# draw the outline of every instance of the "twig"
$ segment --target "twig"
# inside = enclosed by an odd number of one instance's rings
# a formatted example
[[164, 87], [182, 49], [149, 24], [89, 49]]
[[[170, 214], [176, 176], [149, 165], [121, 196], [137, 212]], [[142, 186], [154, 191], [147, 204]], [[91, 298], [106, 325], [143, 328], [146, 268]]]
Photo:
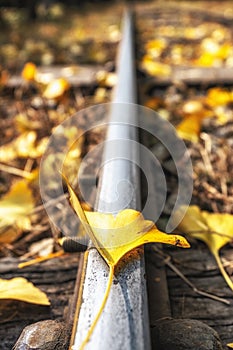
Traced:
[[230, 302], [226, 299], [219, 297], [211, 293], [206, 292], [199, 289], [185, 276], [184, 275], [177, 267], [172, 264], [171, 260], [171, 256], [162, 252], [161, 250], [154, 246], [153, 245], [153, 250], [163, 258], [164, 263], [180, 277], [189, 287], [193, 289], [194, 292], [200, 295], [211, 299], [217, 301], [221, 302], [225, 304], [230, 305]]
[[25, 170], [24, 170], [14, 167], [0, 163], [0, 170], [11, 174], [14, 175], [22, 177], [27, 179], [30, 180], [33, 178], [33, 174]]
[[50, 200], [49, 200], [45, 203], [40, 205], [33, 209], [31, 214], [34, 214], [39, 212], [51, 206], [54, 206], [60, 202], [60, 201], [65, 199], [68, 198], [68, 193], [64, 193], [62, 194], [56, 198], [54, 198]]

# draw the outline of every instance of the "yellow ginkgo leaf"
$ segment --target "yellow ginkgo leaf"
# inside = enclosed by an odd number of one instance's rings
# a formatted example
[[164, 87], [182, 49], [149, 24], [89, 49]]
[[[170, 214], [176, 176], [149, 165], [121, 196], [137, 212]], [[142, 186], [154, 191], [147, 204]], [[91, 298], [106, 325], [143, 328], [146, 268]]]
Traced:
[[213, 117], [213, 111], [210, 109], [204, 106], [203, 101], [203, 99], [197, 99], [195, 100], [190, 100], [184, 103], [181, 110], [181, 114], [182, 114], [184, 118], [182, 122], [176, 127], [177, 132], [180, 137], [184, 139], [192, 142], [196, 142], [198, 141], [202, 123], [203, 118]]
[[34, 80], [37, 69], [35, 64], [31, 62], [29, 62], [24, 65], [24, 66], [21, 74], [23, 79], [27, 80], [28, 81], [32, 81]]
[[200, 117], [196, 114], [192, 114], [184, 118], [184, 119], [176, 128], [176, 130], [179, 136], [183, 139], [193, 142], [198, 142], [201, 128], [201, 125], [202, 117]]
[[26, 279], [21, 277], [17, 277], [9, 280], [1, 279], [0, 280], [0, 299], [12, 299], [26, 302], [41, 305], [50, 305], [50, 303], [45, 293], [43, 292]]
[[203, 52], [198, 59], [195, 60], [194, 64], [198, 66], [205, 67], [220, 66], [221, 64], [221, 60], [219, 59], [214, 55], [208, 52]]
[[155, 58], [159, 57], [163, 51], [166, 47], [167, 46], [167, 42], [163, 39], [155, 39], [148, 42], [147, 42], [145, 47], [148, 54]]
[[156, 61], [149, 55], [145, 55], [142, 60], [141, 66], [143, 70], [144, 70], [149, 74], [153, 76], [169, 76], [171, 73], [171, 69], [170, 65]]
[[70, 88], [70, 85], [68, 81], [64, 78], [59, 78], [50, 82], [46, 88], [43, 94], [43, 97], [47, 99], [58, 99], [63, 96], [66, 91]]
[[[225, 245], [233, 240], [233, 215], [225, 213], [221, 214], [217, 213], [210, 213], [206, 211], [201, 211], [198, 206], [190, 206], [187, 210], [185, 215], [182, 220], [178, 226], [181, 231], [192, 237], [200, 240], [205, 242], [211, 252], [215, 258], [221, 272], [225, 280], [231, 289], [233, 290], [233, 284], [230, 278], [224, 269], [219, 256], [219, 250]], [[177, 215], [179, 214], [177, 211]]]
[[233, 93], [225, 89], [217, 87], [218, 88], [212, 88], [208, 90], [206, 98], [206, 102], [209, 106], [213, 107], [225, 105], [233, 101]]
[[228, 343], [227, 346], [228, 347], [232, 349], [233, 349], [233, 343]]
[[[95, 212], [85, 212], [85, 214], [94, 234], [100, 245], [100, 250], [104, 249], [102, 254], [104, 258], [109, 265], [116, 265], [119, 261], [126, 253], [143, 244], [154, 242], [165, 243], [179, 246], [187, 248], [189, 245], [183, 237], [175, 235], [168, 235], [158, 230], [152, 221], [145, 220], [140, 212], [130, 209], [126, 209], [123, 211], [119, 212], [116, 217], [110, 214], [106, 214]], [[108, 255], [104, 256], [107, 250]]]
[[1, 238], [1, 233], [4, 233], [4, 242], [7, 243], [12, 242], [16, 237], [8, 235], [10, 237], [6, 237], [6, 233], [11, 232], [10, 227], [13, 226], [16, 232], [24, 230], [29, 230], [31, 227], [31, 223], [29, 215], [34, 207], [34, 202], [31, 189], [28, 186], [27, 182], [25, 180], [21, 180], [14, 183], [8, 193], [1, 198], [0, 203], [0, 242], [3, 242]]
[[12, 141], [0, 147], [0, 156], [1, 162], [8, 162], [18, 157], [25, 158], [37, 158], [41, 156], [44, 152], [46, 148], [48, 139], [46, 137], [42, 138], [40, 142], [36, 144], [37, 135], [35, 131], [26, 131]]
[[83, 211], [81, 204], [73, 189], [69, 184], [65, 177], [64, 178], [67, 184], [70, 195], [71, 202], [74, 209], [85, 228], [86, 232], [93, 243], [95, 247], [108, 265], [110, 269], [108, 282], [101, 306], [88, 332], [86, 337], [80, 347], [80, 350], [83, 350], [85, 346], [88, 342], [104, 308], [109, 294], [114, 275], [114, 268], [123, 256], [135, 248], [147, 243], [155, 242], [166, 243], [188, 248], [189, 244], [184, 237], [177, 235], [168, 235], [158, 230], [152, 221], [145, 220], [140, 212], [130, 209], [126, 209], [120, 212], [115, 217], [111, 214]]
[[92, 212], [86, 211], [80, 214], [81, 205], [72, 187], [68, 184], [72, 205], [77, 214], [84, 225], [93, 243], [107, 263], [109, 265], [115, 266], [126, 253], [143, 244], [157, 242], [180, 246], [188, 249], [189, 245], [184, 237], [176, 235], [169, 235], [158, 230], [153, 222], [148, 220], [145, 220], [140, 212], [130, 209], [126, 209], [120, 212], [115, 217], [111, 214], [107, 214], [96, 212]]

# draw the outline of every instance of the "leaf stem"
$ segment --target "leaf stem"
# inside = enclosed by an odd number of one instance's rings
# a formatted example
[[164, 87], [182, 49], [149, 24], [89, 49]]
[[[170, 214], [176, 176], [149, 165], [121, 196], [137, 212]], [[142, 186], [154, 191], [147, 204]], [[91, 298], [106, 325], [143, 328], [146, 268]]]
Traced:
[[212, 251], [213, 254], [215, 258], [220, 271], [223, 277], [228, 285], [233, 292], [233, 283], [229, 276], [225, 270], [221, 261], [220, 257], [218, 253], [218, 251]]
[[89, 341], [92, 335], [98, 321], [103, 311], [107, 301], [110, 291], [114, 275], [114, 267], [113, 265], [109, 265], [109, 269], [110, 268], [108, 281], [106, 289], [101, 305], [97, 314], [89, 329], [86, 337], [82, 343], [80, 347], [80, 350], [84, 350], [84, 349], [86, 345]]

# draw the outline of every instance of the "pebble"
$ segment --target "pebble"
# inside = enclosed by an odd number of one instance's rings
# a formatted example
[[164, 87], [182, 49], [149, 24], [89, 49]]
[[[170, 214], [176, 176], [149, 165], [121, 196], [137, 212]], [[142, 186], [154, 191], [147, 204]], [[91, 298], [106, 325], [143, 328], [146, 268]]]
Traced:
[[206, 324], [200, 321], [191, 319], [170, 319], [161, 319], [156, 322], [151, 330], [152, 349], [161, 350], [223, 350], [219, 336], [217, 332]]
[[70, 333], [68, 329], [64, 323], [53, 320], [44, 320], [46, 321], [41, 321], [30, 325], [24, 328], [19, 338], [14, 346], [12, 350], [64, 350], [68, 348], [68, 345]]

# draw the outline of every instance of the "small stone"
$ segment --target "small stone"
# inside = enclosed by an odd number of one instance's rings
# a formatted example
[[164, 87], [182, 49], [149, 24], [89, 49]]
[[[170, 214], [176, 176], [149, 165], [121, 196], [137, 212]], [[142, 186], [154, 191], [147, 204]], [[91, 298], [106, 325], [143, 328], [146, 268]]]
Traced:
[[206, 324], [202, 322], [197, 320], [187, 319], [159, 319], [156, 323], [151, 330], [152, 349], [161, 350], [223, 350], [219, 337], [217, 332]]
[[41, 321], [30, 325], [24, 328], [19, 338], [13, 348], [13, 350], [64, 350], [68, 348], [68, 344], [69, 340], [70, 332], [64, 323], [52, 320], [44, 320], [46, 321]]

